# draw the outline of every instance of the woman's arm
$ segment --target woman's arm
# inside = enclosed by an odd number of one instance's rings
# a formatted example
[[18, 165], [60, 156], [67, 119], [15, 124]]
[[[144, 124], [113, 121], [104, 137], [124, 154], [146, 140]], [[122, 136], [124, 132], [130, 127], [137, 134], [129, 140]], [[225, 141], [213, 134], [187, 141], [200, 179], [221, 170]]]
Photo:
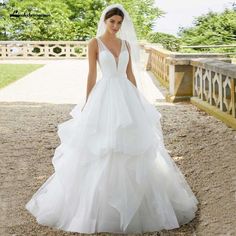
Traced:
[[132, 70], [132, 65], [130, 53], [130, 46], [128, 42], [126, 40], [125, 42], [128, 47], [129, 55], [129, 61], [127, 66], [127, 70], [126, 71], [128, 79], [133, 83], [135, 87], [137, 87], [136, 80]]
[[98, 50], [96, 39], [94, 38], [90, 40], [88, 44], [88, 56], [89, 70], [87, 78], [87, 85], [86, 100], [85, 104], [86, 103], [88, 99], [90, 93], [93, 88], [93, 87], [96, 83], [97, 75], [97, 48]]

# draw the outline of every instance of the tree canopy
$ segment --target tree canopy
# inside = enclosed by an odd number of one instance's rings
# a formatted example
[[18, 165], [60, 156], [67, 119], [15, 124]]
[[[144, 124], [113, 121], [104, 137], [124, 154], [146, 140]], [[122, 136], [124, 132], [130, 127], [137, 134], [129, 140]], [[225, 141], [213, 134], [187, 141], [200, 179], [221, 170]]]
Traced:
[[236, 5], [232, 4], [232, 8], [226, 8], [223, 12], [219, 13], [214, 12], [210, 11], [206, 14], [201, 15], [195, 18], [194, 22], [192, 27], [180, 27], [178, 34], [178, 38], [173, 35], [160, 32], [150, 32], [147, 36], [147, 40], [153, 43], [160, 43], [165, 48], [172, 51], [193, 52], [200, 51], [223, 52], [236, 52], [236, 48], [197, 48], [193, 49], [193, 48], [182, 49], [181, 46], [214, 45], [219, 45], [236, 44]]
[[[231, 44], [235, 44], [236, 40], [236, 10], [234, 7], [231, 9], [227, 8], [221, 13], [214, 12], [210, 11], [206, 14], [204, 14], [195, 18], [194, 24], [192, 27], [184, 28], [180, 28], [178, 34], [181, 38], [181, 45], [214, 45]], [[206, 50], [205, 48], [200, 50]]]
[[156, 19], [164, 13], [154, 6], [155, 0], [131, 0], [115, 1], [93, 0], [69, 0], [65, 1], [61, 0], [46, 0], [42, 1], [34, 0], [26, 0], [22, 1], [16, 0], [10, 0], [0, 5], [0, 40], [86, 40], [94, 36], [95, 36], [98, 22], [102, 11], [107, 5], [118, 2], [122, 4], [129, 13], [134, 23], [137, 33], [139, 39], [143, 39], [150, 32]]

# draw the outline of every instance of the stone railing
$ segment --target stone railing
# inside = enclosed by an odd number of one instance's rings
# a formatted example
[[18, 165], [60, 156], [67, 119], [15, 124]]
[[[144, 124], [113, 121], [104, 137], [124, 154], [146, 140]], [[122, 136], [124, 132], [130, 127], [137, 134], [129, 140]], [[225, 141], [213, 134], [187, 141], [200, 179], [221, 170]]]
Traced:
[[146, 50], [149, 54], [149, 58], [146, 67], [147, 70], [151, 70], [156, 77], [162, 84], [168, 88], [168, 93], [166, 96], [166, 100], [173, 102], [186, 100], [191, 102], [222, 120], [230, 126], [236, 128], [236, 104], [235, 94], [236, 88], [236, 65], [231, 63], [231, 58], [229, 58], [227, 54], [221, 53], [183, 53], [171, 52], [155, 46], [146, 45]]
[[[221, 48], [221, 49], [224, 48], [231, 48], [235, 49], [236, 48], [236, 44], [223, 44], [221, 45], [193, 45], [183, 46], [179, 46], [183, 49], [187, 48], [190, 49], [188, 48], [197, 49], [204, 49], [202, 48], [206, 49]], [[235, 56], [235, 52], [230, 52], [225, 54], [230, 54], [230, 55], [234, 54]]]
[[145, 51], [149, 54], [148, 61], [146, 67], [147, 70], [151, 70], [154, 74], [159, 80], [163, 85], [167, 87], [169, 83], [169, 65], [166, 61], [169, 56], [170, 56], [171, 52], [162, 48], [158, 48], [157, 46], [153, 45], [154, 46], [148, 45], [145, 46]]
[[155, 45], [149, 44], [144, 45], [145, 49], [145, 50], [149, 55], [148, 61], [146, 66], [146, 70], [151, 70], [161, 83], [167, 87], [169, 87], [169, 83], [170, 73], [173, 73], [173, 68], [170, 68], [171, 63], [170, 62], [171, 59], [176, 62], [179, 60], [179, 66], [186, 64], [188, 64], [188, 60], [192, 58], [217, 58], [217, 59], [230, 62], [231, 60], [226, 53], [183, 53], [173, 52], [166, 50], [161, 47]]
[[75, 58], [83, 58], [87, 57], [87, 41], [0, 41], [0, 59], [30, 59], [28, 58], [37, 59], [54, 59]]
[[[78, 59], [83, 58], [87, 58], [87, 47], [88, 41], [0, 41], [0, 59], [31, 59], [29, 58], [36, 59], [59, 59], [76, 58]], [[139, 41], [139, 44], [142, 50], [146, 50], [144, 48], [146, 41]]]
[[[202, 59], [200, 60], [192, 60], [191, 64], [193, 67], [193, 96], [192, 101], [195, 97], [197, 98], [208, 103], [208, 104], [217, 108], [221, 111], [226, 113], [236, 119], [236, 65], [216, 60]], [[196, 98], [194, 101], [197, 102]]]

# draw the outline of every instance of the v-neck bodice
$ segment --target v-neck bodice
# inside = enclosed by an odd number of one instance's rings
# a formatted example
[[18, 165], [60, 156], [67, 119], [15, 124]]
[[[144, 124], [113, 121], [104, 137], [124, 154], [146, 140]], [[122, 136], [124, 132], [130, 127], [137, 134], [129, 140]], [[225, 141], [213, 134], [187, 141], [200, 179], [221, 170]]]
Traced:
[[[98, 38], [103, 46], [104, 46], [104, 48], [112, 54], [117, 64], [118, 67], [120, 53], [122, 52], [123, 46], [123, 41], [121, 38], [121, 44], [119, 52], [119, 55], [118, 56], [114, 56], [114, 55], [111, 51], [100, 38]], [[118, 58], [118, 60], [115, 59]]]
[[128, 63], [129, 57], [127, 48], [125, 44], [124, 40], [121, 39], [121, 47], [120, 52], [117, 58], [118, 59], [117, 61], [114, 55], [107, 47], [102, 41], [99, 37], [96, 37], [98, 45], [99, 51], [98, 56], [98, 60], [103, 76], [107, 77], [108, 75], [110, 79], [110, 77], [119, 75], [126, 76], [126, 71]]

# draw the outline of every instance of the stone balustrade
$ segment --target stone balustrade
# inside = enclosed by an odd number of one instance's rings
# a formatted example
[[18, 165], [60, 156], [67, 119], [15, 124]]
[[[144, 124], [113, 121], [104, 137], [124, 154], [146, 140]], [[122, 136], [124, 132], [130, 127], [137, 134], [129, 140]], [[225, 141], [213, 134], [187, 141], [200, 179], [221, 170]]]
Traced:
[[184, 101], [189, 101], [191, 102], [200, 108], [220, 119], [230, 126], [236, 128], [236, 101], [235, 97], [236, 85], [236, 65], [231, 63], [231, 59], [228, 54], [220, 53], [185, 53], [171, 52], [155, 46], [156, 45], [148, 45], [145, 50], [149, 53], [149, 58], [146, 66], [146, 70], [151, 70], [156, 77], [162, 84], [168, 88], [168, 93], [166, 96], [166, 100], [173, 102]]
[[146, 70], [151, 70], [153, 73], [164, 86], [168, 87], [169, 83], [169, 65], [166, 61], [169, 56], [170, 56], [172, 52], [169, 51], [157, 46], [153, 45], [149, 44], [151, 45], [145, 45], [145, 51], [149, 54], [148, 61], [146, 66]]
[[83, 58], [87, 57], [87, 41], [0, 41], [0, 59], [52, 59], [79, 58]]
[[201, 59], [199, 60], [191, 60], [191, 64], [193, 68], [193, 97], [191, 97], [191, 102], [195, 104], [199, 104], [199, 107], [211, 112], [211, 113], [227, 123], [236, 128], [236, 65], [224, 62], [214, 59]]
[[215, 58], [219, 60], [228, 61], [226, 62], [231, 62], [231, 60], [226, 53], [186, 53], [172, 52], [154, 44], [147, 44], [144, 46], [145, 50], [149, 55], [148, 61], [146, 66], [146, 70], [151, 70], [155, 75], [161, 83], [167, 87], [169, 87], [169, 82], [170, 74], [168, 73], [173, 73], [173, 67], [170, 66], [172, 65], [187, 65], [189, 64], [189, 60], [193, 58]]

